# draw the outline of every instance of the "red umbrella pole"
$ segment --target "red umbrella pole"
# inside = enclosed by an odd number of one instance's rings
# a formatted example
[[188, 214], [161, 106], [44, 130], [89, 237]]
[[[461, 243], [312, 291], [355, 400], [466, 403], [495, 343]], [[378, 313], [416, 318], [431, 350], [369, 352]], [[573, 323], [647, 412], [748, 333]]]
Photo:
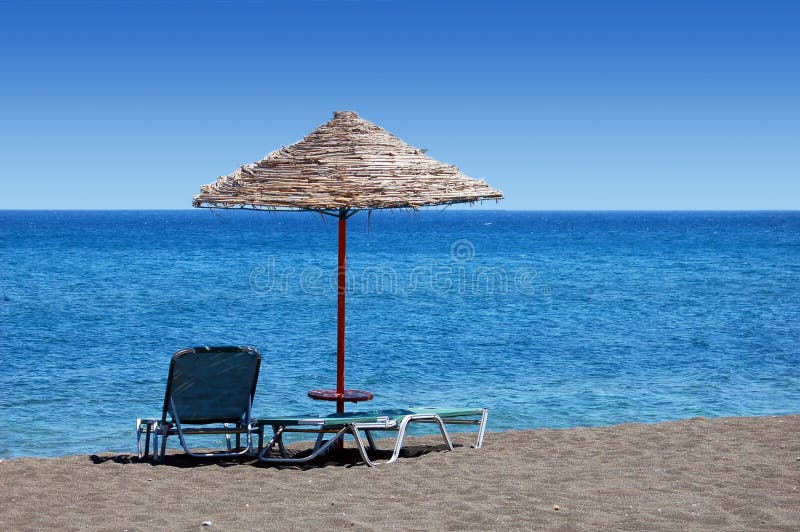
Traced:
[[342, 399], [345, 387], [345, 306], [346, 284], [346, 210], [342, 208], [339, 212], [338, 233], [338, 283], [337, 281], [338, 295], [337, 332], [337, 393], [340, 398], [337, 401], [337, 413], [344, 413], [344, 402]]

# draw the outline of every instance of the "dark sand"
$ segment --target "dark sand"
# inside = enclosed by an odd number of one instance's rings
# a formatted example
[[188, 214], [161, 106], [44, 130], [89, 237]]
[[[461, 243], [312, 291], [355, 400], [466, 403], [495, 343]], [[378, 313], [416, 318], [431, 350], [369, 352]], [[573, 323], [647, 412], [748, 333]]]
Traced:
[[376, 468], [354, 465], [356, 456], [347, 450], [334, 461], [313, 467], [281, 469], [248, 461], [194, 462], [175, 455], [160, 467], [137, 462], [133, 455], [72, 456], [54, 459], [17, 459], [0, 462], [0, 530], [61, 529], [168, 530], [397, 529], [403, 530], [608, 529], [639, 530], [800, 530], [800, 415], [778, 417], [698, 419], [649, 425], [629, 424], [611, 427], [488, 433], [483, 449], [471, 449], [472, 435], [454, 433], [454, 440], [462, 445], [453, 452], [440, 452], [429, 438], [413, 440], [409, 454], [394, 464]]

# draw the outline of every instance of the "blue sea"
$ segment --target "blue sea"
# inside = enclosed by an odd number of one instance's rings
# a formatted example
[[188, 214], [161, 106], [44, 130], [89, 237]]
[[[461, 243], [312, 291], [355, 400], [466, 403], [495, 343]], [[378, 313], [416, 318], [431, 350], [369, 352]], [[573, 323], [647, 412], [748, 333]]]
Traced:
[[[590, 426], [718, 416], [800, 413], [800, 212], [515, 212], [472, 210], [358, 213], [348, 225], [347, 386], [372, 391], [376, 398], [365, 407], [421, 405], [489, 406], [489, 430]], [[177, 349], [197, 345], [245, 344], [255, 347], [264, 355], [255, 406], [255, 414], [327, 413], [332, 405], [309, 400], [307, 390], [335, 385], [336, 309], [336, 222], [311, 213], [189, 210], [185, 211], [0, 211], [0, 458], [100, 452], [135, 453], [134, 418], [160, 414], [170, 356]]]

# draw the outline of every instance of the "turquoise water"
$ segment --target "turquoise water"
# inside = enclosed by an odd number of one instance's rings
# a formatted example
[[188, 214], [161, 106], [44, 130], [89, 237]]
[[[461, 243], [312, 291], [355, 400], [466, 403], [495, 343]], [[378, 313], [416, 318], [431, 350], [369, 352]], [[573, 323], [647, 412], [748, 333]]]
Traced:
[[[374, 407], [439, 404], [489, 406], [490, 430], [648, 422], [702, 416], [800, 413], [800, 213], [561, 213], [448, 211], [359, 213], [349, 223], [348, 258], [347, 385], [375, 392]], [[310, 401], [305, 391], [335, 384], [336, 266], [336, 223], [312, 214], [192, 210], [119, 212], [0, 212], [0, 457], [47, 456], [104, 451], [132, 452], [134, 418], [160, 412], [170, 354], [192, 345], [244, 344], [256, 346], [264, 357], [255, 407], [256, 414], [323, 413], [328, 405]]]

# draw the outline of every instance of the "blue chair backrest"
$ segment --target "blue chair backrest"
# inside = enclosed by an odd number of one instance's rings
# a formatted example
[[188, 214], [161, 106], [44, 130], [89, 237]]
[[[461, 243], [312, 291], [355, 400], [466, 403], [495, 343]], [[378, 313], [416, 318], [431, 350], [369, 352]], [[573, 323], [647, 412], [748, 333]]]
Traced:
[[[167, 420], [167, 413], [173, 420], [176, 413], [181, 423], [207, 423], [226, 422], [233, 423], [243, 420], [253, 399], [257, 382], [261, 358], [257, 350], [247, 347], [225, 346], [223, 347], [197, 347], [180, 351], [174, 354], [171, 361], [163, 413], [163, 418]], [[174, 413], [170, 407], [170, 399], [175, 408]]]

